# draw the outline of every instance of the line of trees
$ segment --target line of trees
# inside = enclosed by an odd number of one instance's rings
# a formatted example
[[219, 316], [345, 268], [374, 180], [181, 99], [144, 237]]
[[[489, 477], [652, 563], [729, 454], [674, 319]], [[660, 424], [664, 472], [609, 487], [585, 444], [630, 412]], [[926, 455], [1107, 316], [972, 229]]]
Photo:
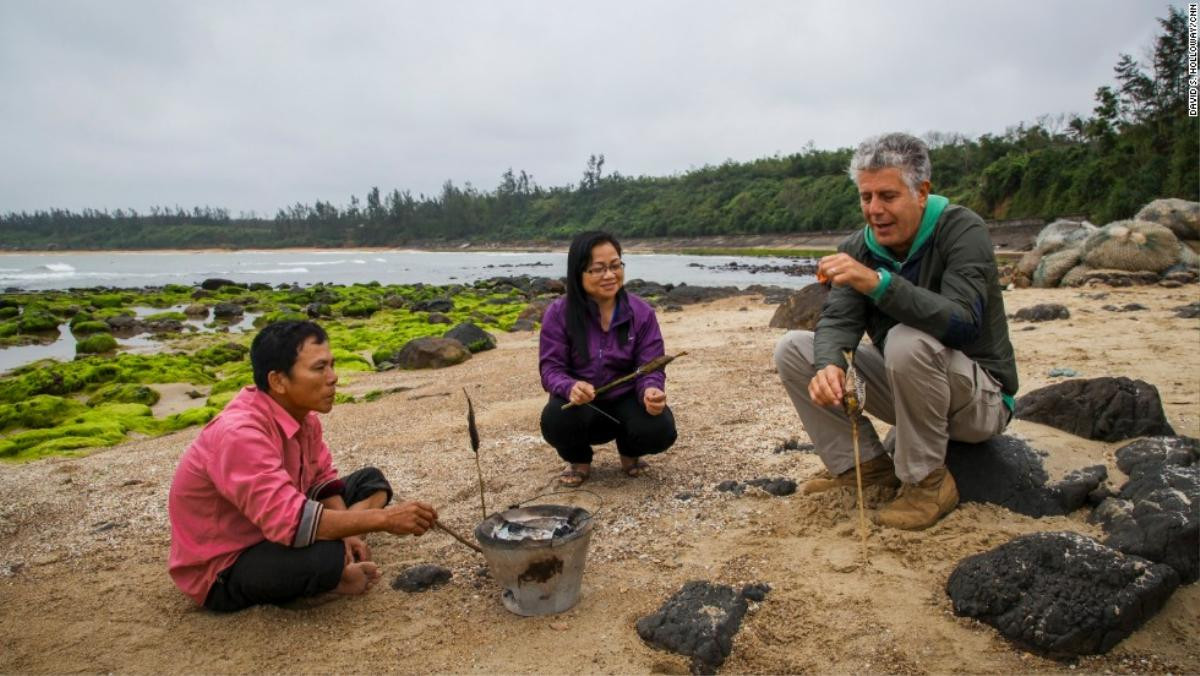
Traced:
[[[671, 177], [628, 176], [605, 172], [604, 154], [590, 156], [578, 185], [542, 187], [527, 172], [507, 170], [491, 192], [447, 181], [438, 195], [414, 197], [407, 189], [382, 193], [377, 186], [343, 206], [321, 201], [282, 208], [272, 219], [244, 213], [233, 217], [223, 208], [154, 208], [145, 214], [130, 210], [56, 210], [0, 214], [0, 245], [10, 248], [108, 248], [317, 246], [383, 246], [443, 240], [563, 240], [584, 229], [606, 228], [630, 237], [792, 233], [853, 228], [862, 223], [854, 187], [844, 174], [852, 149], [818, 150], [810, 144], [798, 153], [704, 167]], [[1114, 68], [1115, 84], [1098, 88], [1092, 116], [1051, 116], [973, 139], [956, 133], [928, 133], [934, 171], [934, 190], [988, 218], [1052, 218], [1065, 214], [1085, 214], [1097, 224], [1128, 217], [1149, 200], [1164, 196], [1200, 201], [1200, 119], [1187, 116], [1187, 17], [1182, 10], [1170, 7], [1145, 63], [1123, 53]]]

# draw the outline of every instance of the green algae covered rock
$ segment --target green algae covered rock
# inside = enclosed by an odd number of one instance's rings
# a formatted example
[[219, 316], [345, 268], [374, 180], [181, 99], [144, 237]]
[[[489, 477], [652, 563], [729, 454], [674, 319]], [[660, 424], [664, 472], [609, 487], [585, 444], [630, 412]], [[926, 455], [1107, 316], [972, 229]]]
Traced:
[[360, 299], [347, 303], [342, 309], [342, 315], [349, 317], [368, 317], [377, 312], [381, 309], [380, 303], [372, 299]]
[[15, 427], [31, 429], [41, 429], [53, 427], [64, 421], [85, 411], [86, 407], [78, 401], [50, 395], [37, 395], [24, 401], [8, 404], [0, 404], [0, 431]]
[[15, 369], [9, 376], [0, 379], [0, 403], [13, 403], [40, 394], [64, 395], [80, 391], [91, 385], [112, 382], [141, 383], [190, 383], [198, 385], [213, 383], [215, 379], [212, 374], [186, 356], [161, 354], [153, 355], [120, 354], [113, 357], [87, 357], [64, 363], [44, 360]]
[[88, 303], [95, 308], [119, 308], [133, 300], [131, 296], [128, 300], [120, 294], [96, 294], [88, 297]]
[[336, 369], [339, 371], [369, 371], [373, 370], [373, 366], [364, 357], [357, 353], [347, 350], [334, 347], [331, 351], [335, 360]]
[[228, 342], [195, 351], [193, 355], [194, 359], [207, 366], [218, 366], [224, 364], [243, 360], [249, 352], [248, 348], [238, 343]]
[[102, 386], [87, 401], [88, 406], [97, 406], [110, 403], [133, 403], [151, 406], [157, 403], [160, 397], [159, 393], [154, 389], [145, 385], [130, 383], [115, 383]]
[[117, 341], [111, 334], [105, 333], [96, 333], [76, 342], [76, 354], [94, 354], [108, 352], [114, 350], [118, 345]]
[[386, 363], [390, 364], [394, 363], [395, 356], [397, 351], [395, 348], [379, 348], [372, 353], [372, 362], [377, 368], [381, 365]]
[[240, 390], [232, 390], [230, 391], [222, 392], [215, 394], [209, 396], [206, 401], [207, 406], [221, 411], [231, 400], [237, 396]]
[[4, 307], [0, 309], [0, 319], [10, 319], [17, 316], [19, 313], [19, 309], [15, 307]]
[[257, 328], [261, 328], [273, 323], [281, 321], [302, 321], [310, 319], [307, 315], [297, 310], [286, 309], [267, 313], [255, 318], [253, 325]]
[[16, 433], [0, 439], [0, 457], [12, 457], [21, 454], [30, 457], [37, 457], [58, 451], [113, 445], [123, 440], [127, 429], [117, 419], [98, 422], [90, 422], [62, 425], [47, 429], [39, 429]]
[[210, 406], [205, 406], [186, 410], [177, 414], [172, 415], [167, 417], [168, 424], [172, 426], [172, 431], [186, 428], [192, 426], [205, 424], [218, 414], [221, 410]]
[[93, 320], [88, 321], [72, 322], [70, 326], [73, 334], [78, 335], [85, 335], [99, 333], [107, 333], [111, 330], [106, 322]]
[[52, 331], [57, 329], [60, 322], [57, 317], [44, 309], [27, 307], [18, 320], [18, 328], [21, 333], [32, 333]]
[[205, 406], [192, 409], [160, 419], [153, 418], [149, 406], [133, 403], [104, 404], [73, 416], [60, 425], [45, 429], [35, 429], [19, 432], [0, 438], [0, 458], [26, 460], [69, 451], [112, 446], [124, 441], [131, 432], [152, 436], [157, 436], [207, 422], [219, 412], [216, 408]]
[[210, 397], [213, 395], [228, 392], [236, 392], [248, 385], [253, 384], [253, 376], [248, 367], [245, 371], [241, 371], [217, 382], [210, 390]]

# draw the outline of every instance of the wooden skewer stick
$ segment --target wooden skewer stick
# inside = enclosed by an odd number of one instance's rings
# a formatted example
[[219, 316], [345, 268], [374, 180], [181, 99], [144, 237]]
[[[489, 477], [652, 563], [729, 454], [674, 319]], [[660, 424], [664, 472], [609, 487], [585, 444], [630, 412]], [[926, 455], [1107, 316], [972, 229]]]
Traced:
[[[625, 382], [647, 373], [662, 369], [674, 360], [687, 354], [685, 350], [673, 356], [663, 355], [639, 367], [635, 372], [618, 378], [602, 386], [595, 389], [595, 396], [598, 396]], [[577, 405], [569, 401], [560, 408], [566, 410]]]
[[450, 535], [459, 542], [481, 554], [483, 553], [483, 550], [477, 545], [467, 540], [463, 537], [443, 524], [439, 521], [435, 521], [433, 526]]
[[865, 406], [865, 389], [859, 381], [858, 375], [853, 366], [853, 352], [845, 350], [844, 355], [847, 361], [847, 377], [843, 404], [851, 424], [851, 432], [854, 455], [857, 489], [857, 503], [859, 515], [859, 528], [861, 548], [862, 564], [864, 568], [868, 565], [867, 538], [868, 531], [865, 513], [862, 479], [858, 425], [861, 412]]

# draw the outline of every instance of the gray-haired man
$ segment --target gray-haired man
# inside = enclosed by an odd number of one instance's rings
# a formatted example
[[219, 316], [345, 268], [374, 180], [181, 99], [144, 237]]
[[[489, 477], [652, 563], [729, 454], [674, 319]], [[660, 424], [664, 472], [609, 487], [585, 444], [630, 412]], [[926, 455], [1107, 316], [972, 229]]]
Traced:
[[[848, 417], [841, 409], [846, 367], [843, 350], [856, 350], [854, 365], [867, 386], [866, 411], [895, 426], [882, 444], [870, 423], [860, 416], [861, 453], [864, 485], [903, 485], [897, 498], [879, 511], [875, 519], [884, 526], [917, 530], [931, 526], [958, 504], [958, 491], [944, 463], [948, 439], [978, 443], [1000, 433], [1009, 422], [1018, 381], [992, 246], [981, 217], [930, 192], [930, 164], [926, 144], [906, 134], [887, 134], [861, 143], [853, 156], [848, 173], [857, 185], [866, 226], [841, 243], [836, 254], [821, 259], [818, 272], [833, 284], [814, 333], [794, 330], [780, 340], [774, 353], [780, 377], [829, 473], [805, 483], [804, 492], [812, 493], [856, 483]], [[884, 448], [894, 446], [894, 464]], [[865, 331], [872, 344], [859, 344]]]

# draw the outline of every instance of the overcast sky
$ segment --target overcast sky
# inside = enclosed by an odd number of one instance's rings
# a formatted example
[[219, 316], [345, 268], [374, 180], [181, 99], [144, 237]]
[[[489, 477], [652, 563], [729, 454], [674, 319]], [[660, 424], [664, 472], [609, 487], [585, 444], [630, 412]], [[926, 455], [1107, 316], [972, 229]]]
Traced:
[[1096, 88], [1112, 82], [1112, 69], [1121, 51], [1142, 58], [1167, 10], [1167, 3], [1121, 0], [916, 1], [902, 2], [635, 1], [313, 2], [1, 0], [0, 5], [0, 212], [41, 209], [212, 205], [273, 215], [280, 206], [319, 199], [341, 204], [375, 186], [436, 195], [445, 179], [491, 191], [506, 168], [528, 171], [543, 187], [577, 182], [591, 153], [607, 155], [606, 170], [631, 175], [669, 175], [710, 164], [800, 151], [811, 140], [819, 150], [848, 146], [882, 131], [994, 133], [1045, 114], [1090, 113]]

